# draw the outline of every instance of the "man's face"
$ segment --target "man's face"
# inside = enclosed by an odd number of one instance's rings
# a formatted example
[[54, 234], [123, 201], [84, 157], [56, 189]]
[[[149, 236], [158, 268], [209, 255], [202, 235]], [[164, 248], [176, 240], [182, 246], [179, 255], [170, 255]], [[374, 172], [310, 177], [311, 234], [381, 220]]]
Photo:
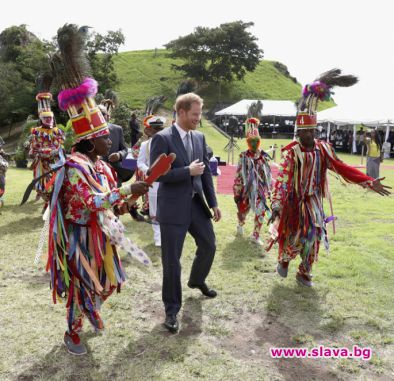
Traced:
[[199, 124], [201, 118], [202, 110], [202, 105], [196, 102], [193, 102], [191, 106], [190, 110], [187, 111], [182, 109], [179, 112], [177, 116], [177, 121], [182, 128], [188, 131], [192, 130], [196, 130]]
[[309, 128], [311, 129], [301, 129], [297, 130], [297, 135], [300, 141], [301, 145], [307, 148], [312, 148], [314, 144], [315, 133], [315, 129], [313, 128]]

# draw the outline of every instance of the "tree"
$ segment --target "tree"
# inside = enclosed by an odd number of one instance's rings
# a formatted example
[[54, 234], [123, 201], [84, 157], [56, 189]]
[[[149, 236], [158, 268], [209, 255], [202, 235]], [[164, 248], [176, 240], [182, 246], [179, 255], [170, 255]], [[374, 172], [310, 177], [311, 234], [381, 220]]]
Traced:
[[[50, 71], [49, 64], [49, 58], [57, 49], [57, 41], [55, 37], [51, 42], [42, 41], [26, 29], [26, 25], [8, 27], [0, 33], [0, 101], [2, 106], [0, 112], [0, 125], [23, 119], [27, 115], [36, 111], [37, 105], [35, 98], [37, 91], [36, 80], [40, 74]], [[93, 77], [99, 82], [100, 91], [104, 94], [107, 90], [115, 87], [118, 82], [114, 68], [113, 56], [118, 53], [119, 46], [124, 43], [125, 38], [121, 31], [109, 31], [105, 36], [95, 33], [89, 34], [86, 46], [88, 58], [91, 64]], [[66, 123], [67, 119], [66, 114], [59, 111], [55, 102], [52, 107], [58, 121]], [[57, 89], [51, 87], [55, 99]]]
[[180, 95], [196, 91], [197, 85], [195, 81], [191, 79], [187, 79], [187, 80], [182, 81], [178, 87], [176, 94], [177, 98]]
[[126, 38], [120, 30], [116, 31], [110, 31], [105, 35], [103, 35], [93, 32], [87, 42], [87, 54], [92, 70], [93, 77], [98, 81], [100, 92], [103, 93], [107, 90], [115, 88], [118, 83], [117, 76], [114, 67], [113, 56], [117, 54], [120, 45], [124, 44]]
[[235, 79], [242, 80], [248, 71], [254, 71], [263, 55], [263, 50], [260, 50], [256, 42], [258, 39], [246, 30], [255, 24], [251, 22], [235, 21], [236, 22], [226, 23], [214, 28], [197, 27], [194, 32], [186, 36], [181, 37], [166, 44], [165, 47], [170, 51], [169, 56], [173, 58], [183, 59], [184, 63], [179, 65], [173, 64], [172, 66], [175, 70], [180, 71], [199, 82], [210, 82], [219, 83], [222, 81], [229, 82]]
[[48, 53], [50, 49], [50, 45], [41, 41], [32, 33], [27, 30], [25, 25], [8, 27], [0, 33], [0, 101], [2, 106], [0, 112], [0, 124], [7, 124], [24, 118], [29, 114], [34, 112], [37, 105], [35, 99], [36, 87], [35, 83], [38, 73], [48, 67]]
[[36, 104], [35, 100], [31, 98], [34, 85], [23, 79], [15, 64], [11, 63], [4, 63], [0, 62], [0, 125], [10, 124], [16, 121], [24, 118], [28, 114], [34, 111], [33, 105]]
[[37, 77], [37, 74], [48, 67], [48, 54], [54, 50], [54, 46], [48, 42], [43, 42], [26, 29], [26, 25], [8, 27], [0, 33], [0, 62], [7, 63], [11, 63], [15, 64], [15, 68], [19, 71], [23, 79], [34, 83]]
[[32, 33], [27, 30], [25, 24], [18, 26], [12, 26], [8, 28], [1, 32], [0, 37], [0, 58], [2, 62], [15, 62], [19, 56], [23, 48], [27, 46], [34, 41], [39, 39]]

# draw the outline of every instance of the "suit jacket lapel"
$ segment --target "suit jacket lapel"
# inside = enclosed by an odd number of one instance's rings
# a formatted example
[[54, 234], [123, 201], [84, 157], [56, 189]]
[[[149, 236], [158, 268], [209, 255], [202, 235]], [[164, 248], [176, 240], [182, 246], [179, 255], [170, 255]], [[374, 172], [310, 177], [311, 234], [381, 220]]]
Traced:
[[174, 142], [183, 159], [185, 163], [186, 164], [190, 164], [188, 158], [185, 148], [179, 133], [176, 128], [174, 124], [172, 127], [172, 134], [174, 137]]

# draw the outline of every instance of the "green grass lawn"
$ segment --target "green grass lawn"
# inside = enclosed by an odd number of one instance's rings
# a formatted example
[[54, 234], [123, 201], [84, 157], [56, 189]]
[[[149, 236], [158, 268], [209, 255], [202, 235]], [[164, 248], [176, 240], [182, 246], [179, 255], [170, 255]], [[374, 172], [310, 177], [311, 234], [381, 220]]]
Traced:
[[[192, 239], [188, 236], [183, 253], [184, 304], [180, 314], [181, 328], [179, 335], [169, 335], [161, 326], [164, 316], [161, 299], [161, 272], [160, 251], [152, 245], [153, 235], [149, 224], [131, 222], [130, 218], [123, 217], [128, 233], [152, 258], [153, 266], [148, 269], [141, 268], [123, 254], [123, 262], [128, 278], [120, 294], [112, 296], [103, 307], [102, 314], [107, 330], [101, 335], [94, 334], [87, 322], [82, 339], [88, 343], [89, 355], [81, 358], [70, 357], [61, 343], [66, 325], [64, 305], [52, 305], [48, 277], [44, 270], [45, 255], [37, 268], [33, 263], [42, 223], [41, 215], [42, 203], [31, 201], [19, 208], [24, 189], [31, 180], [32, 171], [11, 168], [7, 175], [6, 204], [0, 216], [0, 335], [2, 343], [0, 351], [0, 380], [93, 380], [251, 380], [394, 380], [394, 299], [393, 295], [394, 275], [394, 196], [384, 198], [354, 186], [343, 186], [334, 176], [330, 176], [335, 214], [338, 218], [336, 235], [331, 235], [331, 250], [329, 256], [322, 249], [318, 262], [313, 269], [315, 286], [312, 290], [296, 285], [294, 277], [299, 260], [291, 263], [288, 279], [282, 279], [275, 273], [276, 251], [272, 250], [265, 258], [261, 258], [259, 250], [244, 238], [236, 237], [236, 208], [231, 196], [218, 196], [224, 219], [215, 225], [217, 240], [217, 254], [208, 282], [217, 289], [219, 296], [213, 300], [207, 300], [186, 286], [195, 247]], [[311, 347], [320, 345], [351, 348], [356, 344], [373, 349], [372, 361], [341, 359], [270, 359], [269, 347]], [[216, 155], [227, 141], [205, 123], [203, 130]], [[394, 170], [382, 169], [387, 184], [394, 186]], [[359, 156], [340, 155], [346, 162], [359, 163]], [[250, 233], [252, 229], [251, 216], [245, 229]], [[267, 148], [273, 141], [265, 140], [262, 145]], [[393, 161], [383, 163], [394, 165]]]

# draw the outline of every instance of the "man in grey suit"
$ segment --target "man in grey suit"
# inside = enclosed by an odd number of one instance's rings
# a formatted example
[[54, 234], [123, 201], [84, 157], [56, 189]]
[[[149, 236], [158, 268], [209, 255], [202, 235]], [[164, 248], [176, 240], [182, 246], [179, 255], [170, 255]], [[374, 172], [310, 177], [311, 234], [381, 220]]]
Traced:
[[[118, 186], [132, 178], [134, 171], [123, 167], [122, 164], [123, 159], [125, 159], [128, 153], [128, 150], [125, 144], [123, 129], [121, 126], [113, 124], [109, 122], [110, 116], [108, 109], [103, 105], [99, 105], [100, 110], [106, 121], [107, 121], [110, 132], [110, 138], [112, 143], [109, 152], [108, 156], [102, 158], [104, 161], [108, 162], [115, 171], [117, 175]], [[145, 221], [143, 216], [139, 214], [137, 208], [136, 204], [129, 208], [130, 216], [135, 220], [140, 222]]]
[[125, 159], [128, 153], [128, 150], [125, 144], [123, 130], [121, 126], [113, 124], [109, 122], [110, 117], [109, 113], [107, 109], [104, 105], [99, 105], [99, 108], [105, 120], [107, 121], [110, 132], [110, 138], [112, 143], [108, 155], [102, 159], [109, 163], [114, 169], [118, 176], [118, 185], [125, 181], [128, 181], [132, 176], [134, 172], [122, 167], [122, 160]]
[[176, 158], [167, 174], [159, 178], [157, 217], [161, 227], [163, 278], [162, 295], [166, 316], [164, 325], [171, 332], [177, 332], [179, 328], [177, 316], [182, 304], [181, 270], [180, 259], [185, 238], [187, 231], [191, 234], [196, 242], [197, 248], [188, 283], [189, 288], [198, 288], [205, 296], [213, 298], [218, 294], [208, 287], [205, 280], [209, 273], [216, 252], [215, 236], [211, 220], [212, 216], [215, 222], [221, 219], [221, 213], [218, 207], [211, 174], [204, 135], [196, 130], [200, 122], [203, 102], [199, 95], [188, 93], [178, 97], [175, 104], [176, 114], [176, 121], [174, 125], [156, 134], [152, 139], [150, 157], [150, 162], [154, 163], [160, 154], [176, 153]]

